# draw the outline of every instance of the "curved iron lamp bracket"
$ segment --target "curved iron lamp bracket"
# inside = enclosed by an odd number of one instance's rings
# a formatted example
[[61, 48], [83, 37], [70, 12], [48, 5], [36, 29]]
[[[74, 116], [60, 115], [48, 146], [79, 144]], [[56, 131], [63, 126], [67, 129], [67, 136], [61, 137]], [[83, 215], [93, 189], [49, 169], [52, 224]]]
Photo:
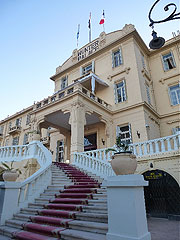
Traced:
[[179, 19], [180, 19], [180, 12], [178, 13], [176, 13], [177, 7], [174, 3], [167, 4], [164, 8], [164, 11], [168, 11], [170, 6], [173, 6], [174, 8], [173, 12], [166, 18], [162, 20], [156, 21], [155, 21], [151, 18], [151, 14], [153, 9], [155, 6], [160, 0], [156, 0], [152, 7], [151, 8], [149, 12], [149, 17], [148, 15], [150, 22], [149, 26], [153, 28], [155, 26], [152, 26], [156, 23], [160, 23], [172, 20]]

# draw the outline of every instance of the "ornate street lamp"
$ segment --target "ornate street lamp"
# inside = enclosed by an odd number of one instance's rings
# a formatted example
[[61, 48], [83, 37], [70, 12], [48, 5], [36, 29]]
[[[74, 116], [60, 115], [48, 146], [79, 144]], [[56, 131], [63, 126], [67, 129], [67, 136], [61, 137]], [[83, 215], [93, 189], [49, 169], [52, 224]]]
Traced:
[[165, 39], [161, 37], [157, 37], [157, 33], [154, 30], [154, 24], [159, 23], [166, 22], [171, 20], [180, 19], [180, 17], [177, 15], [180, 15], [180, 11], [179, 13], [176, 13], [177, 7], [174, 3], [167, 4], [164, 8], [164, 11], [168, 11], [170, 6], [173, 6], [174, 8], [173, 12], [166, 18], [162, 20], [156, 21], [155, 21], [151, 18], [151, 14], [153, 9], [155, 6], [160, 0], [156, 0], [152, 7], [151, 8], [149, 12], [149, 15], [148, 15], [150, 22], [149, 26], [152, 27], [152, 33], [153, 39], [150, 41], [149, 46], [152, 49], [157, 49], [161, 48], [164, 44], [165, 43]]

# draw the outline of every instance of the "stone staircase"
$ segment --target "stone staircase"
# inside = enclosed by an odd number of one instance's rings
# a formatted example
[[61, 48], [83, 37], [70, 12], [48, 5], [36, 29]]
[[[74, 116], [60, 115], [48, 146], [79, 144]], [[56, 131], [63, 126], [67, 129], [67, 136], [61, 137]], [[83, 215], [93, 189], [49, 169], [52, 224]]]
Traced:
[[7, 220], [4, 226], [0, 226], [0, 239], [4, 240], [9, 239], [34, 240], [53, 240], [57, 239], [68, 240], [105, 240], [108, 229], [107, 202], [106, 188], [100, 187], [100, 184], [93, 178], [87, 175], [78, 169], [66, 164], [57, 164], [51, 166], [52, 174], [52, 184], [37, 198], [36, 198], [34, 203], [29, 203], [28, 207], [21, 209], [20, 212], [14, 215], [13, 219]]

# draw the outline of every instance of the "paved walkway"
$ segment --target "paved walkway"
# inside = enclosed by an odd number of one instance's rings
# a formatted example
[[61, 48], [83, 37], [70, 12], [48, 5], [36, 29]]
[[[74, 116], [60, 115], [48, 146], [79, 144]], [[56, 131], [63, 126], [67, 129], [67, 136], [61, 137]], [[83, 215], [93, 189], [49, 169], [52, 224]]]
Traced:
[[151, 234], [151, 240], [180, 240], [180, 221], [174, 221], [165, 219], [155, 218], [148, 218], [148, 227], [149, 231]]

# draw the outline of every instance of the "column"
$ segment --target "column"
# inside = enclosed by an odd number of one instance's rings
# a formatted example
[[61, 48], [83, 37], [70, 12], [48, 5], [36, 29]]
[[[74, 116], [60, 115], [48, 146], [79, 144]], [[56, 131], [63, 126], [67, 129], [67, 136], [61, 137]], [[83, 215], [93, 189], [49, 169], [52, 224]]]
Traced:
[[69, 123], [71, 126], [71, 154], [74, 152], [83, 152], [84, 150], [84, 126], [86, 123], [85, 113], [84, 104], [80, 102], [74, 102], [72, 106], [70, 116]]
[[109, 177], [107, 181], [108, 208], [108, 227], [107, 240], [150, 240], [151, 236], [147, 228], [147, 221], [146, 216], [144, 196], [143, 187], [149, 184], [144, 180], [142, 175], [130, 174], [132, 175], [121, 175], [117, 176]]

